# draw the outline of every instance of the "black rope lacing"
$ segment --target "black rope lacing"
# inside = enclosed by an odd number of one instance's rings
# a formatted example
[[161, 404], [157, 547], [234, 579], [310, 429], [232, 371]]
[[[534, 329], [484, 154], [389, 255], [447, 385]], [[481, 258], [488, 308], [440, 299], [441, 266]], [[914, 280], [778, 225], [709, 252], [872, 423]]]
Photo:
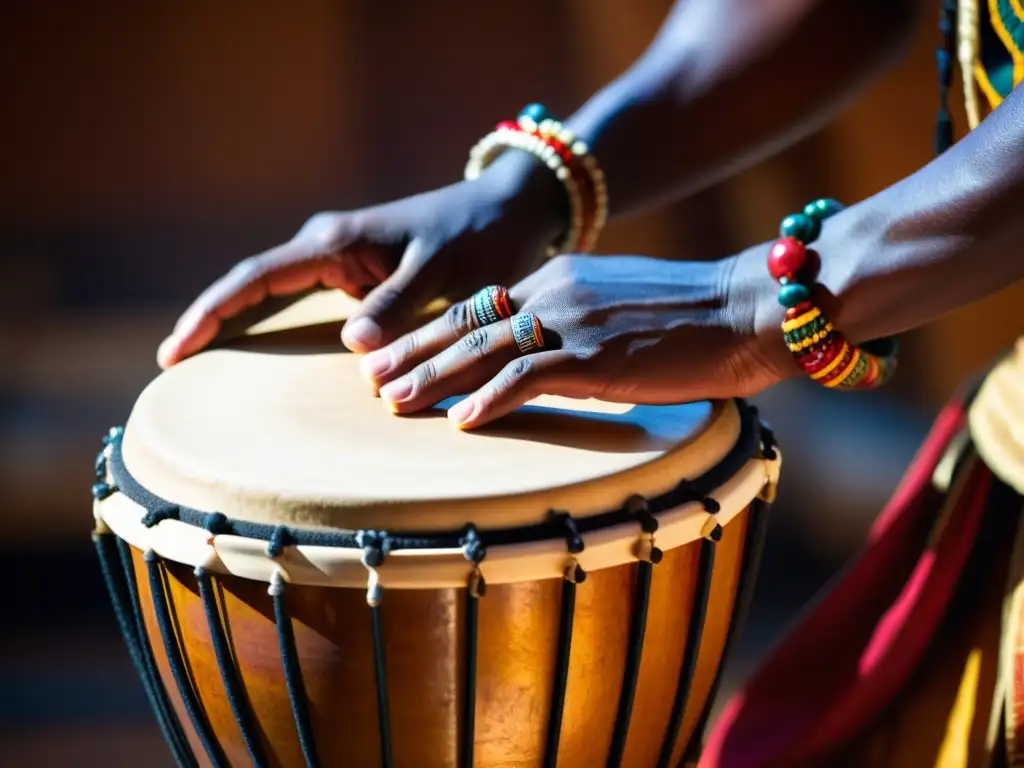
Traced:
[[[281, 557], [285, 547], [299, 545], [367, 549], [368, 566], [372, 567], [391, 551], [402, 549], [471, 548], [469, 560], [473, 561], [473, 552], [485, 553], [487, 546], [510, 545], [540, 541], [569, 534], [573, 545], [590, 531], [600, 530], [635, 519], [632, 511], [623, 507], [566, 522], [563, 516], [550, 515], [542, 522], [512, 528], [471, 530], [390, 533], [370, 530], [307, 529], [250, 522], [227, 517], [222, 513], [197, 510], [174, 504], [143, 487], [126, 469], [121, 452], [122, 428], [114, 428], [104, 439], [107, 457], [102, 460], [110, 482], [97, 482], [92, 491], [100, 501], [117, 490], [147, 510], [141, 521], [149, 528], [169, 518], [203, 528], [215, 535], [228, 534], [267, 542], [268, 556]], [[717, 511], [717, 502], [706, 495], [729, 480], [753, 457], [761, 454], [766, 458], [774, 458], [773, 441], [769, 432], [759, 429], [754, 409], [742, 401], [737, 401], [741, 417], [740, 438], [722, 461], [698, 478], [686, 479], [664, 494], [647, 498], [649, 513], [653, 518], [687, 503], [699, 501], [711, 512]], [[573, 525], [573, 530], [567, 532], [566, 524]]]
[[565, 578], [575, 584], [583, 583], [587, 577], [587, 573], [578, 562], [576, 556], [582, 553], [585, 547], [577, 522], [569, 512], [561, 510], [551, 510], [548, 514], [548, 519], [557, 526], [563, 529], [566, 543], [566, 547], [571, 559], [565, 573]]

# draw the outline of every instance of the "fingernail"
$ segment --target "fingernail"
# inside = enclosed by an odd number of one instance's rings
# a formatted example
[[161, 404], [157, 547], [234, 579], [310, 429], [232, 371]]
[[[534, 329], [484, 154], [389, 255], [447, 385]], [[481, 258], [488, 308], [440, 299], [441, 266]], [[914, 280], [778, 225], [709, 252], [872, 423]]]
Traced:
[[205, 316], [204, 312], [199, 311], [195, 311], [181, 316], [175, 326], [172, 333], [172, 338], [181, 339], [194, 334]]
[[378, 348], [381, 338], [381, 330], [377, 324], [367, 318], [356, 318], [344, 326], [342, 333], [342, 340], [352, 351], [366, 351]]
[[404, 377], [389, 383], [380, 389], [380, 396], [391, 403], [397, 403], [402, 402], [409, 398], [412, 392], [412, 382], [408, 377]]
[[178, 338], [172, 335], [163, 340], [159, 346], [157, 352], [157, 358], [158, 364], [162, 367], [166, 367], [169, 361], [172, 357], [172, 353], [175, 352], [178, 344]]
[[360, 362], [360, 366], [366, 376], [372, 379], [378, 379], [389, 371], [392, 367], [391, 356], [386, 350], [381, 350], [369, 353], [362, 358]]
[[448, 418], [460, 426], [469, 421], [476, 415], [477, 409], [476, 402], [471, 398], [465, 398], [448, 409], [447, 414]]

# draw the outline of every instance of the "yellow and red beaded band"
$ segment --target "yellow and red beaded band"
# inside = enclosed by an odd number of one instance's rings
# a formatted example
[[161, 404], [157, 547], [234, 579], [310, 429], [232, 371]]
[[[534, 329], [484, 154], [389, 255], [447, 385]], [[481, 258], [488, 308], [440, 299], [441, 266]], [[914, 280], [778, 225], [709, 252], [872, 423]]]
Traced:
[[484, 169], [509, 148], [521, 149], [535, 155], [552, 170], [563, 184], [569, 197], [571, 220], [566, 234], [559, 245], [549, 248], [549, 256], [562, 252], [587, 252], [593, 249], [608, 217], [608, 195], [603, 173], [586, 144], [575, 137], [562, 123], [549, 117], [545, 107], [533, 103], [522, 111], [515, 122], [505, 120], [472, 148], [464, 175], [467, 180], [478, 178]]
[[513, 315], [510, 298], [506, 287], [491, 285], [478, 291], [470, 298], [470, 315], [475, 327], [479, 328], [496, 323]]
[[805, 206], [803, 212], [787, 216], [780, 225], [780, 237], [768, 251], [768, 271], [781, 285], [777, 301], [787, 310], [781, 327], [785, 342], [804, 372], [824, 387], [847, 390], [871, 389], [882, 385], [891, 377], [897, 365], [897, 345], [895, 339], [884, 339], [862, 346], [853, 345], [830, 321], [821, 309], [812, 302], [811, 291], [802, 274], [807, 263], [806, 247], [817, 238], [824, 220], [843, 209], [841, 204], [832, 199], [819, 199]]

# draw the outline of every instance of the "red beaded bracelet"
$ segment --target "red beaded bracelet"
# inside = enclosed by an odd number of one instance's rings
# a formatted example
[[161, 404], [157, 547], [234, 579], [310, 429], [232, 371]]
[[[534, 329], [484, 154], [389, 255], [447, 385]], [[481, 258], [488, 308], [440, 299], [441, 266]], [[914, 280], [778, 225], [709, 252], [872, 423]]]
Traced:
[[586, 145], [577, 139], [559, 122], [548, 117], [546, 110], [540, 105], [531, 105], [520, 113], [517, 121], [504, 121], [498, 124], [493, 132], [482, 139], [472, 148], [464, 176], [470, 180], [479, 177], [483, 170], [508, 148], [520, 149], [533, 154], [550, 167], [564, 185], [570, 202], [571, 220], [567, 233], [560, 244], [549, 249], [550, 256], [560, 252], [586, 252], [592, 250], [607, 219], [608, 211], [608, 196], [603, 173]]
[[821, 309], [812, 302], [810, 285], [803, 279], [807, 264], [807, 245], [816, 239], [825, 220], [843, 209], [841, 204], [832, 199], [818, 199], [805, 207], [802, 213], [788, 215], [780, 225], [780, 238], [770, 247], [767, 262], [769, 272], [781, 285], [777, 301], [787, 310], [781, 326], [785, 342], [804, 372], [825, 387], [847, 390], [861, 390], [879, 387], [891, 377], [897, 365], [898, 345], [896, 338], [884, 338], [860, 346], [852, 344], [829, 320]]

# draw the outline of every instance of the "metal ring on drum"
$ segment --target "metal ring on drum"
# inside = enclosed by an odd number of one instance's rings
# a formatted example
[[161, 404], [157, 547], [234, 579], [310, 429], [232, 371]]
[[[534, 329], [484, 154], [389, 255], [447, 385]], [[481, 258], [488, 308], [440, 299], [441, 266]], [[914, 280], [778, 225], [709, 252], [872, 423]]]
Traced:
[[602, 765], [673, 766], [696, 757], [720, 676], [750, 598], [781, 458], [752, 408], [739, 401], [652, 407], [541, 399], [478, 434], [451, 430], [443, 413], [396, 419], [364, 392], [354, 356], [327, 347], [290, 350], [228, 348], [206, 352], [160, 375], [140, 396], [124, 429], [111, 432], [96, 465], [96, 545], [120, 627], [161, 729], [179, 764], [226, 766], [509, 766]]

